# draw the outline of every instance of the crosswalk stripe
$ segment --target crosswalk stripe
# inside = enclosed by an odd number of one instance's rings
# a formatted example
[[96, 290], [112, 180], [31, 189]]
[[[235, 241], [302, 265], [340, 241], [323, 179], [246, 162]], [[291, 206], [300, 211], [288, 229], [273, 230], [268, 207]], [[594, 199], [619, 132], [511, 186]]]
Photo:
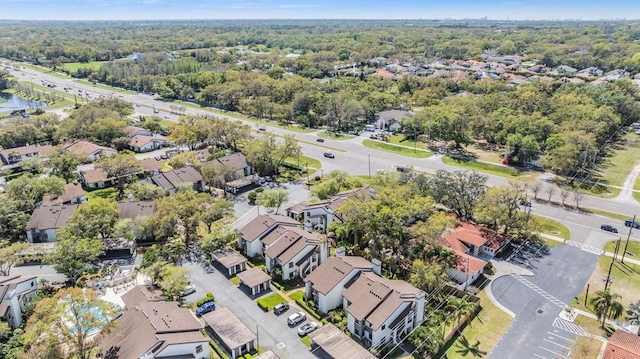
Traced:
[[511, 275], [516, 279], [535, 291], [546, 299], [560, 307], [564, 309], [566, 306], [566, 304], [545, 291], [531, 282], [524, 278], [518, 274], [512, 273]]
[[555, 327], [577, 335], [581, 336], [585, 335], [585, 330], [580, 326], [573, 323], [560, 318], [556, 317], [553, 323], [554, 328]]

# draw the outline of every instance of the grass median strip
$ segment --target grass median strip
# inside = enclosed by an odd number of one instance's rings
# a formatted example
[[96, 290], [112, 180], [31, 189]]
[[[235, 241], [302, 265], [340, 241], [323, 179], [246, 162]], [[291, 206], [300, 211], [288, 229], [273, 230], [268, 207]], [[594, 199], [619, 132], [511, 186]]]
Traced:
[[393, 144], [389, 143], [371, 140], [363, 140], [363, 145], [366, 147], [383, 151], [403, 155], [408, 157], [419, 158], [427, 158], [432, 156], [433, 154], [427, 151]]
[[522, 176], [523, 172], [511, 167], [489, 163], [484, 162], [480, 162], [472, 159], [467, 159], [455, 158], [447, 156], [442, 157], [442, 162], [446, 164], [470, 170], [501, 176], [509, 178]]

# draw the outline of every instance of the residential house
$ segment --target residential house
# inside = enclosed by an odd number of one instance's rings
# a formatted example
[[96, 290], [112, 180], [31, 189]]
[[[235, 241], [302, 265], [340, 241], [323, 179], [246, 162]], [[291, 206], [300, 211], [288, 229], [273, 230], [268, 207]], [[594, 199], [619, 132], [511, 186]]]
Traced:
[[380, 69], [374, 73], [369, 76], [374, 77], [376, 77], [385, 78], [393, 80], [397, 80], [397, 76], [393, 73], [385, 69]]
[[23, 320], [22, 312], [25, 304], [29, 296], [37, 292], [37, 276], [27, 276], [23, 277], [19, 275], [11, 276], [0, 276], [0, 320], [7, 322], [9, 326], [12, 330], [17, 328], [22, 324]]
[[329, 255], [329, 242], [327, 238], [324, 234], [316, 233], [309, 233], [298, 227], [284, 226], [280, 226], [273, 231], [262, 238], [263, 247], [266, 266], [267, 271], [271, 273], [277, 267], [281, 268], [283, 280], [288, 280], [299, 277], [303, 278], [325, 261]]
[[136, 220], [143, 217], [147, 217], [152, 215], [155, 211], [155, 205], [154, 201], [138, 201], [120, 202], [116, 204], [119, 210], [119, 219], [127, 219]]
[[129, 138], [131, 138], [138, 135], [147, 136], [153, 136], [152, 132], [144, 128], [133, 126], [126, 126], [124, 130], [125, 135]]
[[110, 156], [117, 154], [116, 150], [112, 148], [99, 145], [88, 141], [82, 140], [77, 140], [70, 143], [63, 145], [63, 150], [67, 152], [75, 154], [79, 156], [86, 157], [92, 161], [96, 161], [100, 158]]
[[147, 158], [149, 159], [140, 160], [139, 162], [144, 174], [151, 175], [155, 175], [160, 173], [162, 168], [162, 166], [158, 161], [153, 158]]
[[347, 328], [353, 335], [361, 340], [368, 346], [376, 347], [383, 344], [398, 344], [415, 328], [421, 324], [424, 318], [425, 304], [425, 292], [402, 280], [392, 280], [380, 276], [380, 270], [381, 264], [379, 260], [373, 259], [373, 272], [361, 272], [357, 279], [344, 291], [343, 300], [343, 307], [347, 315]]
[[372, 188], [368, 187], [362, 187], [356, 189], [345, 191], [337, 194], [329, 199], [313, 203], [300, 203], [286, 209], [287, 216], [296, 219], [301, 220], [305, 230], [309, 232], [314, 231], [319, 231], [324, 233], [334, 221], [342, 222], [342, 218], [336, 214], [337, 209], [341, 207], [346, 201], [352, 198], [357, 198], [364, 202], [376, 196]]
[[4, 165], [11, 165], [16, 164], [26, 158], [46, 158], [53, 152], [54, 148], [49, 145], [27, 145], [27, 146], [5, 149], [0, 152], [0, 159]]
[[44, 194], [41, 204], [43, 206], [49, 206], [61, 204], [79, 204], [86, 203], [87, 199], [84, 191], [82, 188], [82, 186], [76, 183], [70, 183], [65, 185], [65, 189], [63, 194], [59, 196], [53, 196], [49, 194]]
[[465, 289], [481, 276], [487, 260], [491, 259], [509, 240], [508, 236], [498, 234], [494, 231], [487, 228], [483, 228], [467, 223], [462, 222], [456, 229], [447, 231], [442, 236], [443, 246], [453, 251], [456, 259], [456, 264], [447, 269], [448, 273], [459, 285], [458, 289]]
[[631, 75], [629, 72], [622, 69], [615, 69], [604, 74], [604, 79], [611, 81], [630, 77]]
[[[325, 314], [334, 309], [342, 305], [343, 295], [344, 291], [348, 288], [361, 272], [368, 272], [372, 271], [372, 263], [362, 257], [341, 255], [329, 258], [316, 269], [304, 278], [306, 298], [313, 300], [320, 312]], [[340, 248], [344, 253], [344, 247]]]
[[129, 138], [128, 144], [128, 148], [136, 152], [146, 152], [156, 150], [162, 148], [167, 142], [165, 138], [161, 136], [152, 136], [140, 135], [136, 135]]
[[65, 226], [79, 205], [75, 204], [69, 205], [55, 205], [36, 208], [32, 214], [30, 219], [26, 226], [27, 238], [30, 244], [37, 243], [55, 242], [56, 238], [57, 230]]
[[229, 247], [225, 247], [212, 252], [212, 259], [217, 262], [224, 267], [226, 271], [228, 276], [232, 276], [236, 274], [245, 270], [246, 266], [247, 259], [238, 252], [233, 249]]
[[640, 359], [640, 336], [621, 330], [616, 330], [609, 339], [604, 350], [604, 352], [601, 358], [604, 359]]
[[226, 191], [234, 194], [240, 191], [241, 189], [254, 183], [255, 179], [252, 175], [253, 171], [252, 167], [248, 162], [245, 155], [239, 152], [234, 153], [228, 153], [224, 156], [212, 160], [206, 163], [212, 165], [218, 169], [218, 171], [224, 179], [226, 188], [225, 189]]
[[561, 74], [566, 75], [575, 75], [578, 71], [577, 69], [566, 65], [561, 65], [557, 67], [556, 66], [556, 71]]
[[253, 267], [245, 271], [238, 273], [237, 277], [239, 281], [238, 287], [245, 287], [252, 293], [250, 294], [254, 296], [263, 292], [270, 290], [270, 286], [271, 276], [258, 267]]
[[263, 255], [264, 245], [263, 247], [262, 239], [280, 226], [295, 227], [300, 226], [296, 220], [285, 216], [267, 214], [265, 215], [260, 215], [238, 230], [238, 244], [241, 251], [251, 258], [257, 255]]
[[223, 307], [203, 315], [207, 330], [215, 338], [214, 340], [222, 346], [230, 355], [231, 359], [241, 358], [246, 353], [254, 352], [257, 348], [257, 335], [250, 329], [227, 307]]
[[374, 359], [377, 357], [367, 350], [333, 324], [329, 323], [308, 334], [311, 344], [311, 350], [320, 354], [316, 355], [321, 358], [344, 359]]
[[114, 186], [116, 178], [108, 176], [107, 172], [101, 168], [95, 168], [87, 170], [84, 171], [80, 171], [79, 175], [80, 181], [84, 187], [91, 189], [95, 189], [109, 187]]
[[209, 338], [202, 334], [204, 326], [189, 309], [180, 307], [177, 302], [170, 302], [158, 301], [158, 294], [151, 292], [144, 286], [137, 286], [122, 296], [126, 308], [117, 320], [118, 326], [107, 333], [102, 333], [103, 337], [99, 342], [99, 347], [102, 357], [116, 359], [129, 359], [182, 358], [209, 359]]
[[204, 191], [204, 185], [202, 176], [192, 167], [185, 167], [182, 168], [154, 175], [151, 179], [155, 184], [163, 188], [168, 193], [175, 193], [179, 187], [184, 184], [191, 184], [194, 190], [199, 191]]
[[588, 67], [588, 68], [578, 71], [577, 74], [578, 76], [595, 77], [600, 77], [604, 74], [603, 70], [599, 69], [596, 67]]

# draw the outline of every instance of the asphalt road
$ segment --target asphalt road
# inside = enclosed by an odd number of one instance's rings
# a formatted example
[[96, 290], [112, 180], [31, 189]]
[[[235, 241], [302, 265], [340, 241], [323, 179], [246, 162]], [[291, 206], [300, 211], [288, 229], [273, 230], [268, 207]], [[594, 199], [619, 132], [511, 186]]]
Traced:
[[[294, 303], [290, 303], [290, 310], [276, 317], [273, 312], [265, 313], [257, 305], [254, 299], [250, 298], [247, 294], [239, 289], [221, 273], [217, 269], [210, 273], [206, 273], [199, 264], [188, 262], [182, 265], [192, 271], [189, 278], [197, 291], [186, 298], [190, 301], [194, 301], [202, 297], [208, 292], [213, 292], [217, 307], [229, 307], [237, 317], [255, 333], [257, 331], [259, 339], [259, 346], [273, 351], [280, 359], [307, 358], [316, 358], [301, 341], [297, 333], [297, 326], [291, 329], [287, 324], [286, 319], [290, 315], [299, 310]], [[269, 292], [264, 295], [269, 295], [273, 292]]]
[[498, 301], [516, 314], [515, 320], [489, 355], [489, 359], [560, 358], [566, 357], [573, 348], [577, 334], [582, 330], [578, 327], [557, 317], [564, 308], [565, 303], [570, 303], [575, 296], [579, 295], [592, 273], [598, 261], [598, 256], [579, 249], [573, 246], [564, 245], [550, 248], [548, 255], [530, 259], [532, 264], [530, 270], [534, 273], [534, 277], [523, 277], [522, 281], [513, 276], [503, 276], [491, 283], [492, 292]]
[[[263, 122], [269, 131], [280, 135], [293, 134], [297, 138], [308, 143], [302, 145], [305, 154], [320, 158], [327, 147], [346, 152], [340, 155], [336, 151], [336, 158], [334, 162], [324, 161], [326, 171], [348, 164], [348, 166], [342, 168], [352, 174], [368, 174], [370, 167], [372, 175], [378, 169], [391, 169], [396, 165], [412, 166], [419, 170], [432, 173], [439, 169], [456, 170], [460, 168], [443, 164], [438, 155], [425, 159], [416, 159], [363, 147], [360, 142], [369, 134], [364, 132], [361, 137], [351, 140], [340, 141], [328, 140], [321, 144], [315, 142], [317, 136], [313, 133], [300, 133], [270, 126], [268, 122]], [[153, 108], [160, 109], [158, 115], [171, 121], [176, 121], [179, 116], [171, 113], [171, 104], [161, 101], [150, 95], [121, 93], [119, 89], [107, 90], [71, 79], [62, 79], [49, 74], [28, 69], [16, 71], [9, 66], [8, 70], [21, 81], [30, 81], [38, 84], [44, 81], [58, 85], [57, 90], [61, 91], [65, 87], [73, 87], [78, 100], [77, 92], [81, 89], [83, 94], [90, 93], [93, 99], [100, 95], [116, 95], [127, 101], [142, 105], [134, 107], [136, 114], [148, 116], [153, 114]], [[601, 209], [619, 213], [640, 214], [640, 203], [625, 195], [617, 199], [605, 199], [586, 195], [582, 202], [583, 206]], [[187, 108], [186, 113], [212, 116], [225, 117], [235, 120], [239, 120], [232, 111], [223, 116], [202, 110]], [[489, 179], [488, 184], [493, 186], [507, 183], [507, 179], [500, 176], [488, 175]], [[68, 92], [67, 97], [73, 100], [73, 94]], [[548, 179], [548, 174], [542, 176]]]

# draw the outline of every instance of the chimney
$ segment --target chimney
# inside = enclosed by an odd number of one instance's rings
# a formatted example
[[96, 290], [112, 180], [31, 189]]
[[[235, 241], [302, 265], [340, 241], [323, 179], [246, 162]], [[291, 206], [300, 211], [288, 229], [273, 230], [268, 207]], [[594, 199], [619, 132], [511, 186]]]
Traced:
[[374, 273], [380, 276], [381, 276], [381, 261], [375, 258], [371, 260], [372, 265], [372, 269]]
[[346, 250], [344, 246], [342, 247], [340, 247], [336, 248], [336, 256], [340, 257], [344, 257], [346, 253]]
[[133, 202], [133, 196], [130, 192], [128, 195], [127, 193], [127, 197], [129, 202]]

